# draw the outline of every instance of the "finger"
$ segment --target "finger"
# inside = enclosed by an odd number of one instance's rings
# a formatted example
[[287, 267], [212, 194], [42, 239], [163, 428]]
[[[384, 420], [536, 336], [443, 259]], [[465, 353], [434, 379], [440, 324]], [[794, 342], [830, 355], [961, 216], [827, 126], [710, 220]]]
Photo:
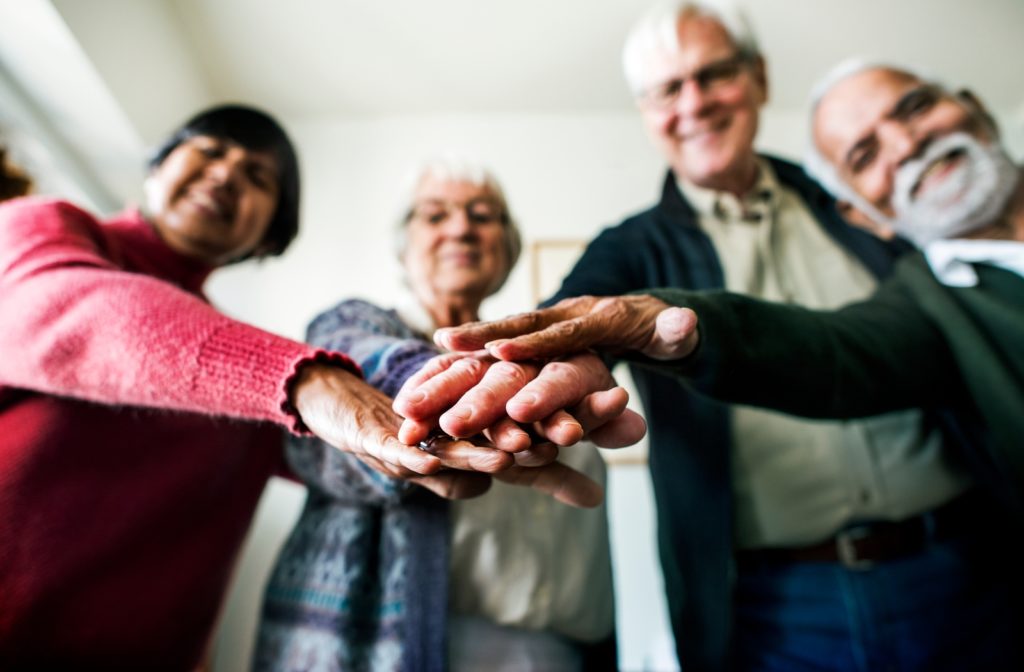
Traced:
[[461, 437], [472, 436], [495, 424], [500, 419], [506, 416], [506, 403], [537, 375], [539, 368], [536, 364], [513, 362], [496, 362], [488, 368], [478, 383], [470, 389], [446, 411], [440, 416], [439, 424], [449, 435]]
[[406, 418], [402, 422], [398, 430], [397, 436], [400, 442], [409, 445], [415, 445], [428, 438], [431, 432], [438, 426], [436, 418], [431, 421], [426, 421], [414, 420]]
[[463, 471], [448, 471], [430, 476], [417, 476], [407, 479], [446, 499], [467, 499], [482, 495], [491, 487], [492, 477], [487, 474]]
[[696, 348], [698, 341], [698, 319], [696, 313], [689, 308], [670, 307], [659, 313], [656, 320], [654, 334], [650, 343], [643, 349], [643, 353], [650, 357], [661, 360], [677, 359], [689, 355]]
[[462, 470], [494, 473], [508, 468], [514, 464], [514, 459], [511, 454], [494, 448], [475, 445], [467, 441], [455, 441], [441, 440], [436, 442], [432, 453], [440, 459], [445, 467]]
[[613, 386], [614, 381], [603, 362], [593, 354], [583, 354], [546, 364], [535, 379], [528, 384], [505, 405], [509, 416], [521, 423], [531, 423], [547, 417], [558, 410], [574, 406], [592, 392], [603, 390]]
[[605, 318], [597, 313], [562, 321], [535, 332], [508, 339], [499, 339], [488, 342], [484, 347], [493, 356], [501, 360], [515, 361], [556, 357], [583, 351], [602, 342], [606, 336], [608, 328]]
[[401, 443], [394, 434], [380, 436], [374, 440], [364, 445], [364, 452], [369, 455], [387, 463], [400, 466], [422, 475], [429, 475], [438, 471], [443, 465], [439, 458], [416, 447]]
[[585, 432], [589, 433], [621, 415], [626, 408], [629, 396], [624, 388], [616, 386], [607, 390], [598, 391], [588, 395], [578, 404], [571, 409], [570, 413], [580, 424]]
[[448, 367], [425, 380], [415, 387], [404, 386], [394, 400], [393, 409], [403, 417], [424, 420], [438, 416], [453, 405], [468, 391], [480, 382], [492, 362], [489, 357], [486, 361], [478, 357], [468, 357], [464, 356], [449, 363]]
[[547, 418], [535, 423], [535, 427], [542, 437], [559, 446], [568, 446], [576, 443], [584, 437], [584, 431], [581, 425], [574, 417], [564, 410], [557, 410]]
[[621, 448], [635, 444], [645, 436], [647, 427], [644, 418], [630, 409], [626, 409], [621, 415], [589, 433], [587, 438], [599, 447], [606, 448]]
[[529, 448], [514, 455], [516, 466], [527, 467], [540, 467], [551, 463], [557, 460], [560, 452], [558, 446], [553, 443], [545, 442], [534, 444]]
[[557, 500], [571, 506], [586, 508], [592, 508], [601, 504], [604, 496], [603, 488], [587, 476], [559, 462], [555, 462], [545, 466], [532, 468], [513, 467], [493, 477], [505, 482], [530, 487], [551, 496]]
[[517, 423], [510, 418], [505, 417], [500, 419], [493, 425], [489, 429], [485, 430], [485, 434], [495, 447], [510, 453], [518, 453], [531, 447], [533, 441], [529, 434]]
[[489, 322], [474, 322], [455, 327], [439, 329], [435, 332], [434, 341], [438, 346], [451, 350], [475, 350], [481, 348], [491, 340], [509, 338], [543, 329], [557, 322], [565, 320], [586, 312], [586, 300], [591, 297], [576, 297], [561, 302], [552, 307], [528, 312]]

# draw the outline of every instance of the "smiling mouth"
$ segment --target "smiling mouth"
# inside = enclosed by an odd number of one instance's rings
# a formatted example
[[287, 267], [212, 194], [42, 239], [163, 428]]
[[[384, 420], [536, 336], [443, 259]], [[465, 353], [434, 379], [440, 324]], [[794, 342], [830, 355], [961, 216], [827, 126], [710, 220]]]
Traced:
[[679, 137], [684, 142], [696, 140], [707, 137], [716, 135], [726, 129], [729, 125], [730, 120], [727, 118], [704, 124], [699, 127], [680, 134]]
[[230, 220], [233, 214], [231, 205], [226, 198], [220, 198], [213, 194], [203, 190], [192, 190], [189, 195], [191, 202], [201, 209], [209, 213], [216, 218], [224, 220]]
[[939, 179], [955, 167], [966, 154], [966, 149], [962, 148], [956, 148], [931, 163], [926, 170], [922, 173], [913, 186], [911, 196], [916, 199], [919, 192], [926, 183], [934, 179]]

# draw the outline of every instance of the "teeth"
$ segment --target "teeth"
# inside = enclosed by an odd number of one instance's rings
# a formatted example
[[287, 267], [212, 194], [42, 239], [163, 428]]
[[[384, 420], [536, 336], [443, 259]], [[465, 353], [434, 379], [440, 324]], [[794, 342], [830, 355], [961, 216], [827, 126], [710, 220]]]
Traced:
[[201, 192], [195, 192], [193, 195], [193, 199], [201, 205], [213, 211], [219, 216], [224, 216], [224, 209], [218, 201], [208, 194]]

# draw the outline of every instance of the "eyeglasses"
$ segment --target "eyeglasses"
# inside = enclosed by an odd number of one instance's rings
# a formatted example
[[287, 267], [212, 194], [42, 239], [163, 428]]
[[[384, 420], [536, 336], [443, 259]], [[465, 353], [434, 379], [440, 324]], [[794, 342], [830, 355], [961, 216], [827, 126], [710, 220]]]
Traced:
[[692, 80], [703, 93], [710, 93], [718, 90], [734, 82], [742, 70], [744, 65], [750, 61], [750, 57], [746, 54], [738, 53], [732, 56], [707, 64], [686, 76], [674, 78], [648, 89], [640, 95], [640, 101], [656, 109], [666, 109], [675, 104], [682, 92], [686, 82]]
[[408, 220], [418, 220], [435, 225], [444, 223], [455, 213], [459, 211], [465, 211], [468, 221], [473, 224], [505, 223], [505, 214], [499, 204], [489, 199], [479, 198], [462, 203], [431, 199], [415, 204], [407, 216]]

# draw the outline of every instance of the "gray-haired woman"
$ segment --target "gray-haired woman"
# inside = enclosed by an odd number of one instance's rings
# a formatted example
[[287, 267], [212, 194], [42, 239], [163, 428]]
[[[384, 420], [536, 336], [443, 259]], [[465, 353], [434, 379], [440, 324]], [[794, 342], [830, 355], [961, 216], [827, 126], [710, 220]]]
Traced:
[[[267, 589], [254, 667], [261, 670], [570, 670], [614, 668], [613, 609], [606, 514], [603, 508], [579, 509], [559, 505], [538, 491], [497, 482], [480, 498], [452, 504], [401, 480], [387, 479], [354, 458], [315, 440], [292, 441], [288, 454], [291, 465], [309, 484], [309, 498], [295, 529], [283, 549]], [[438, 351], [429, 340], [437, 328], [478, 320], [480, 304], [503, 285], [520, 252], [520, 237], [499, 184], [490, 172], [473, 162], [448, 158], [427, 163], [414, 176], [408, 207], [398, 229], [397, 245], [410, 293], [393, 311], [358, 300], [347, 300], [319, 316], [309, 327], [309, 341], [346, 353], [361, 365], [369, 383], [393, 397], [407, 378]], [[605, 467], [593, 446], [579, 447], [564, 452], [572, 466], [603, 483]]]

